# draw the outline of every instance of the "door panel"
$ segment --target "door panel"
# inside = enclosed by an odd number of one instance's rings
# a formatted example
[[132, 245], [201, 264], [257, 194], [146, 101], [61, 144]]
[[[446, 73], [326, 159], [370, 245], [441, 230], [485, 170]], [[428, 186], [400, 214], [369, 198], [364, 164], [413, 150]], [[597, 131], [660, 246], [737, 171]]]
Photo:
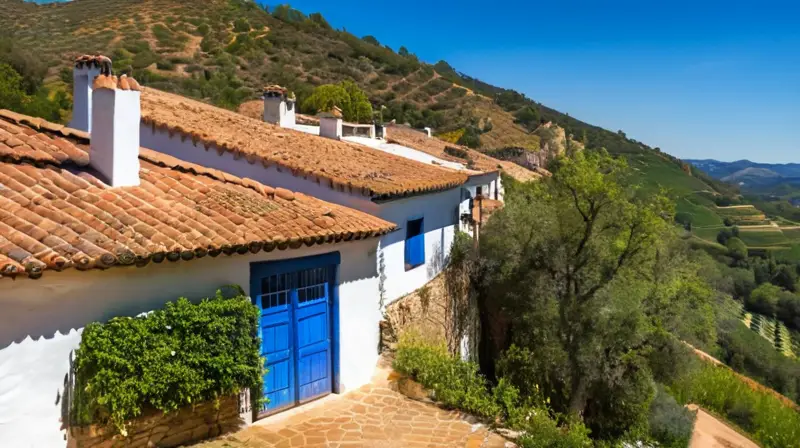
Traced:
[[297, 295], [298, 299], [295, 305], [295, 320], [297, 339], [298, 386], [298, 401], [304, 402], [331, 392], [331, 367], [329, 298], [329, 267], [306, 270], [298, 273], [298, 286]]
[[262, 310], [261, 318], [262, 356], [266, 358], [266, 367], [268, 371], [264, 378], [264, 394], [270, 401], [261, 410], [265, 412], [272, 412], [295, 405], [295, 400], [293, 322], [291, 315], [291, 297], [292, 277], [288, 274], [278, 274], [261, 279], [261, 293], [259, 302]]
[[289, 271], [278, 262], [252, 269], [251, 275], [256, 274], [251, 280], [252, 292], [261, 311], [260, 333], [262, 340], [262, 356], [266, 357], [266, 366], [269, 370], [264, 379], [264, 395], [270, 402], [262, 408], [261, 414], [270, 414], [322, 396], [332, 391], [332, 355], [331, 302], [332, 286], [335, 282], [335, 265]]

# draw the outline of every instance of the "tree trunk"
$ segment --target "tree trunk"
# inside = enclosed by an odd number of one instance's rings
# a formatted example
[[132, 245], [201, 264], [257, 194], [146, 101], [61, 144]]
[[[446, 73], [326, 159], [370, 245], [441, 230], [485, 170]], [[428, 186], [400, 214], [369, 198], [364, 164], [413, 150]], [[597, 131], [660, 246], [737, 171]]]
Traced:
[[573, 366], [573, 375], [571, 383], [571, 389], [569, 407], [570, 414], [581, 418], [586, 407], [587, 397], [587, 383], [584, 377], [579, 374], [575, 374], [576, 371]]

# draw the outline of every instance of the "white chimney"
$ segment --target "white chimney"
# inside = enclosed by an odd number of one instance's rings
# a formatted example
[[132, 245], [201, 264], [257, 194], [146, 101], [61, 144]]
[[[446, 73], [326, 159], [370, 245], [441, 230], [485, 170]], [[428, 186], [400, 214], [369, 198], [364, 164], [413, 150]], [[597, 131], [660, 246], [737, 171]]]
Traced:
[[424, 131], [429, 138], [432, 137], [432, 129], [429, 127], [424, 127]]
[[112, 187], [121, 187], [136, 186], [140, 185], [139, 172], [140, 121], [141, 117], [139, 84], [132, 78], [128, 78], [124, 75], [119, 78], [103, 72], [93, 83], [90, 150], [90, 164], [103, 176], [105, 181]]
[[69, 127], [89, 132], [91, 132], [92, 108], [92, 95], [94, 79], [105, 69], [110, 73], [111, 65], [111, 60], [104, 56], [82, 55], [75, 60], [73, 72], [73, 112]]
[[263, 96], [264, 100], [264, 104], [263, 121], [281, 126], [282, 127], [292, 127], [296, 124], [295, 113], [295, 100], [293, 96], [288, 93], [287, 89], [277, 85], [273, 85], [264, 88]]
[[342, 138], [342, 112], [338, 107], [334, 106], [330, 112], [326, 112], [320, 115], [320, 128], [319, 135], [323, 137], [339, 140]]

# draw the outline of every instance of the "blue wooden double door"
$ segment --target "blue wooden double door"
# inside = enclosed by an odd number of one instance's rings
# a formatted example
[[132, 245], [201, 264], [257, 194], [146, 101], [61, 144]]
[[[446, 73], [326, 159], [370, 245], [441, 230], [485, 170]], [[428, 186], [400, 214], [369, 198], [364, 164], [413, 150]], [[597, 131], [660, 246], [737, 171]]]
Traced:
[[262, 357], [266, 358], [267, 372], [264, 377], [263, 394], [269, 400], [260, 410], [261, 415], [271, 414], [326, 395], [332, 391], [333, 377], [333, 329], [332, 308], [338, 262], [338, 253], [277, 262], [251, 264], [251, 292], [261, 312], [260, 325]]

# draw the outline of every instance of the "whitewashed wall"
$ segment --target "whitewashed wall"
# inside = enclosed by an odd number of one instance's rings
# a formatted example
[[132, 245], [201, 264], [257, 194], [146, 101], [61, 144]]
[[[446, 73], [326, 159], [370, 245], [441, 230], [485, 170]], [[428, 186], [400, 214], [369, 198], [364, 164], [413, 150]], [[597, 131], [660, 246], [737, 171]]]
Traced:
[[[380, 246], [384, 262], [384, 299], [386, 305], [399, 298], [423, 286], [441, 272], [449, 256], [457, 225], [457, 213], [461, 191], [460, 187], [441, 192], [392, 201], [381, 204], [380, 217], [395, 223], [399, 226], [399, 230], [384, 236], [381, 240]], [[407, 221], [424, 217], [425, 247], [426, 263], [409, 271], [405, 271], [405, 241]]]
[[46, 272], [41, 279], [0, 280], [0, 409], [0, 448], [66, 447], [61, 420], [66, 401], [62, 399], [73, 351], [79, 345], [81, 328], [92, 321], [105, 321], [115, 316], [132, 316], [161, 307], [167, 301], [182, 297], [198, 300], [212, 295], [222, 285], [239, 284], [249, 293], [249, 266], [251, 262], [299, 257], [337, 251], [341, 253], [339, 296], [340, 304], [340, 375], [342, 390], [353, 389], [370, 381], [378, 355], [380, 310], [376, 261], [377, 238], [361, 241], [266, 253], [211, 257], [185, 262], [151, 264], [143, 268], [120, 267], [102, 271], [82, 271]]

